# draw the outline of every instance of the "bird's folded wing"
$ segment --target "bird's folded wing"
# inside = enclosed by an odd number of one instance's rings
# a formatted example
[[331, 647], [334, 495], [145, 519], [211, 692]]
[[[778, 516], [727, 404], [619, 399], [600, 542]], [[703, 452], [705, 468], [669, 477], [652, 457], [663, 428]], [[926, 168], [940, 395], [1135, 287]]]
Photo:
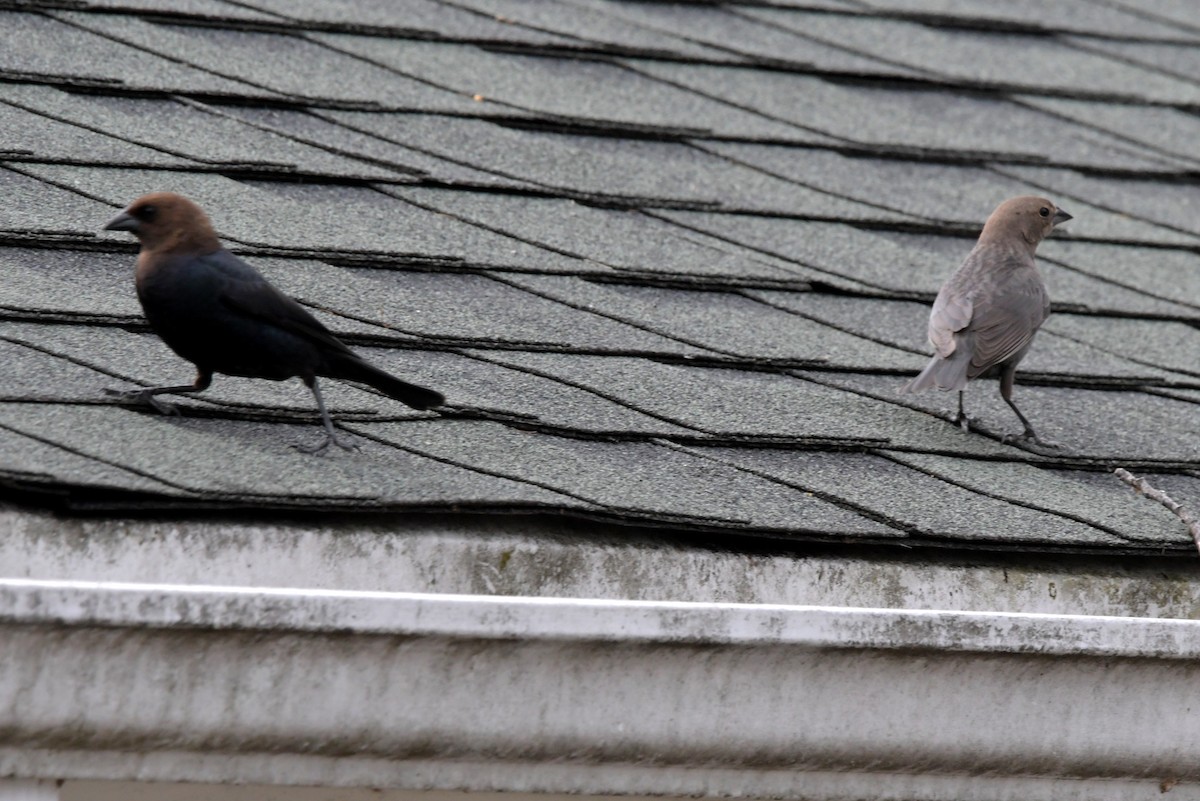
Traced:
[[1006, 361], [1027, 347], [1046, 316], [1043, 291], [1030, 293], [1012, 294], [993, 300], [985, 306], [977, 307], [969, 328], [975, 333], [975, 350], [971, 360], [972, 366], [981, 371]]
[[275, 289], [261, 275], [228, 251], [221, 251], [203, 257], [204, 261], [223, 276], [219, 296], [221, 303], [234, 312], [290, 332], [337, 351], [349, 350], [328, 329], [297, 301]]
[[972, 319], [974, 306], [970, 296], [954, 295], [944, 289], [936, 299], [931, 312], [928, 329], [928, 337], [938, 356], [948, 359], [956, 349], [954, 334], [966, 328]]

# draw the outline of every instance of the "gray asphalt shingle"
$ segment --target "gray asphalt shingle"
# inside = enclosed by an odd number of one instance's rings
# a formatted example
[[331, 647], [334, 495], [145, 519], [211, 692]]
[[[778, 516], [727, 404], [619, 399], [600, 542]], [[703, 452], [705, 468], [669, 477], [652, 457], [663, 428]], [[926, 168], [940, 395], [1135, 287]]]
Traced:
[[518, 476], [544, 487], [555, 488], [609, 510], [659, 521], [756, 529], [830, 533], [874, 539], [898, 537], [899, 532], [820, 499], [795, 492], [789, 487], [729, 468], [678, 449], [652, 443], [601, 443], [547, 436], [534, 436], [487, 422], [459, 423], [447, 434], [445, 422], [424, 424], [356, 424], [351, 428], [393, 443], [401, 447], [500, 476]]
[[[886, 58], [940, 77], [982, 84], [1058, 93], [1129, 97], [1166, 103], [1189, 104], [1200, 98], [1200, 85], [1123, 61], [1083, 50], [1055, 37], [937, 28], [908, 21], [863, 15], [816, 14], [789, 10], [755, 9], [752, 13], [828, 43], [834, 43], [868, 55]], [[1054, 63], [1054, 70], [1029, 69], [1030, 64]]]
[[[0, 70], [18, 77], [23, 75], [35, 78], [34, 82], [64, 83], [68, 85], [124, 87], [237, 96], [266, 97], [277, 96], [274, 92], [216, 75], [183, 63], [147, 52], [116, 37], [105, 36], [103, 27], [90, 31], [81, 23], [91, 23], [96, 16], [59, 12], [51, 15], [5, 11], [5, 23], [0, 30]], [[127, 17], [119, 20], [138, 27], [143, 24]]]
[[[540, 511], [672, 527], [711, 543], [715, 532], [834, 542], [1016, 551], [1187, 552], [1188, 539], [1170, 515], [1125, 491], [1106, 471], [1127, 464], [1194, 503], [1200, 373], [1200, 198], [1196, 184], [1199, 27], [1186, 3], [887, 0], [805, 0], [729, 5], [571, 0], [342, 1], [102, 1], [0, 12], [0, 347], [9, 378], [0, 390], [0, 500], [122, 509], [146, 506], [361, 511]], [[321, 436], [311, 395], [301, 382], [219, 376], [203, 394], [168, 398], [183, 414], [167, 418], [104, 391], [190, 381], [194, 368], [147, 330], [133, 289], [134, 251], [127, 234], [99, 230], [117, 209], [153, 189], [183, 192], [205, 208], [226, 243], [376, 365], [446, 394], [446, 408], [420, 413], [365, 386], [322, 380], [333, 418], [362, 449], [313, 458], [294, 449]], [[954, 393], [897, 394], [899, 386], [926, 363], [928, 306], [997, 202], [1029, 191], [1049, 195], [1076, 217], [1038, 251], [1054, 310], [1018, 373], [1015, 399], [1054, 449], [1011, 440], [1021, 427], [990, 378], [973, 382], [966, 398], [972, 431], [954, 425]]]

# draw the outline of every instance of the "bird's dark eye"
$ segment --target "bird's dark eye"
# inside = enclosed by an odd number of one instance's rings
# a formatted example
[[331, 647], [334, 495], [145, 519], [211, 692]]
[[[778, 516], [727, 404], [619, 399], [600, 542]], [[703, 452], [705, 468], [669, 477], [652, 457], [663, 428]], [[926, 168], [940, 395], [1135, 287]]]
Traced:
[[144, 205], [133, 211], [133, 216], [142, 221], [147, 222], [153, 221], [157, 213], [157, 208], [152, 205]]
[[1043, 217], [1047, 217], [1051, 214], [1049, 208], [1045, 207], [1041, 207], [1039, 213]]

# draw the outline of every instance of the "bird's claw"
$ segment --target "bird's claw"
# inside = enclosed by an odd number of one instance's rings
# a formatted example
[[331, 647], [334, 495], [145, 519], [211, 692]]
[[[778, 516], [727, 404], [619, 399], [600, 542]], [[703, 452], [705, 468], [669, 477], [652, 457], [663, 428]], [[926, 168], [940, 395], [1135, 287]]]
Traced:
[[330, 433], [322, 442], [314, 446], [308, 446], [296, 445], [295, 448], [302, 453], [313, 455], [322, 455], [326, 453], [331, 445], [335, 445], [343, 450], [352, 452], [360, 450], [360, 446], [356, 443], [343, 441]]
[[964, 432], [969, 433], [971, 430], [971, 426], [977, 423], [977, 420], [967, 415], [956, 415], [953, 421], [954, 425], [960, 427]]
[[162, 400], [147, 390], [120, 390], [105, 388], [104, 392], [108, 395], [127, 402], [150, 406], [161, 414], [168, 415], [181, 416], [180, 412], [174, 405]]
[[1035, 444], [1045, 449], [1052, 450], [1059, 450], [1063, 447], [1058, 443], [1051, 440], [1041, 439], [1033, 430], [1027, 430], [1019, 435], [1008, 434], [1001, 438], [1001, 444], [1020, 443]]

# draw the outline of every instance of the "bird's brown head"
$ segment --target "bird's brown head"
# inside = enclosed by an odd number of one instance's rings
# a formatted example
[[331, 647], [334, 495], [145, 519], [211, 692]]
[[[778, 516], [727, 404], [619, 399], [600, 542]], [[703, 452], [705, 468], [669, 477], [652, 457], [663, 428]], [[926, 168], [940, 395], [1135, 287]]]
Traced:
[[988, 218], [980, 238], [980, 242], [995, 242], [1011, 244], [1023, 242], [1032, 250], [1058, 225], [1071, 219], [1071, 215], [1060, 209], [1051, 200], [1036, 196], [1020, 196], [1001, 203]]
[[157, 192], [141, 196], [104, 226], [105, 230], [129, 231], [140, 240], [143, 252], [171, 253], [182, 252], [203, 254], [219, 250], [221, 245], [208, 217], [198, 205], [183, 196], [168, 192]]

